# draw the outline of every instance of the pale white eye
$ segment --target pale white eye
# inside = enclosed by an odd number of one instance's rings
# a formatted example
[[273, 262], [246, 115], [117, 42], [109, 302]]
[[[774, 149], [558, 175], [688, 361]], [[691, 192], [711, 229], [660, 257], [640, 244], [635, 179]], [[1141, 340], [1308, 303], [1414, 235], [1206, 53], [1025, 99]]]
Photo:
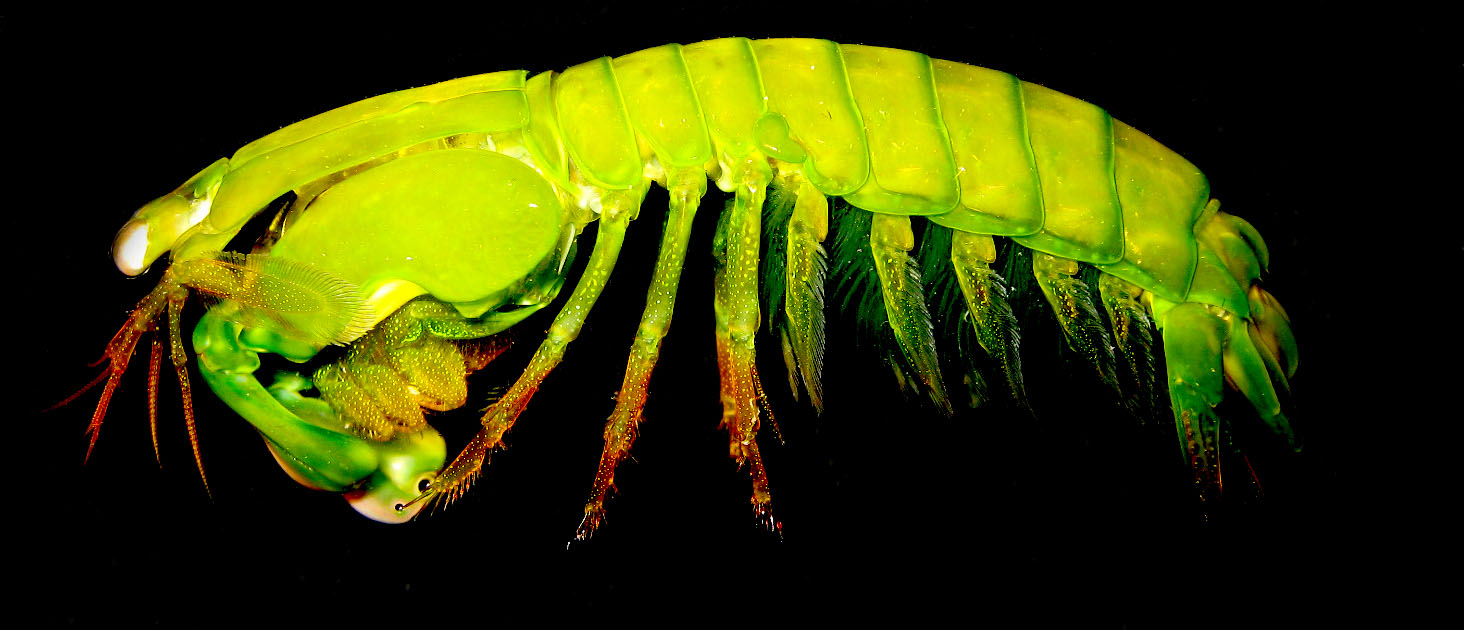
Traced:
[[114, 243], [113, 251], [115, 264], [121, 272], [129, 276], [136, 276], [146, 271], [146, 255], [148, 243], [148, 226], [146, 222], [136, 221], [131, 221], [119, 231]]

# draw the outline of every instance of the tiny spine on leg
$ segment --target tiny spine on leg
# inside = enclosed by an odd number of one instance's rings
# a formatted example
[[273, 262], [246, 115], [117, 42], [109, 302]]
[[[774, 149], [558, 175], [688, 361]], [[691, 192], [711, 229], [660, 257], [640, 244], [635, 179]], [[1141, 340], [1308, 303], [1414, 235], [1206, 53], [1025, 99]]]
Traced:
[[194, 457], [205, 491], [210, 493], [202, 461], [201, 452], [197, 434], [195, 416], [187, 367], [187, 354], [182, 341], [182, 310], [187, 298], [187, 291], [180, 287], [176, 287], [167, 294], [167, 308], [171, 346], [170, 357], [179, 381], [186, 427]]
[[647, 397], [650, 378], [659, 355], [662, 342], [670, 327], [679, 281], [685, 260], [692, 223], [706, 188], [706, 178], [699, 170], [679, 169], [669, 175], [670, 200], [665, 229], [643, 315], [629, 356], [625, 377], [613, 411], [604, 431], [604, 444], [590, 497], [585, 506], [585, 515], [576, 532], [576, 540], [585, 541], [592, 537], [604, 517], [604, 501], [614, 486], [614, 474], [617, 466], [628, 454], [637, 435]]
[[748, 163], [738, 174], [734, 200], [721, 222], [719, 235], [721, 254], [714, 291], [723, 416], [722, 423], [729, 432], [731, 456], [741, 464], [748, 464], [753, 483], [752, 502], [756, 521], [770, 529], [777, 529], [771, 513], [771, 497], [766, 473], [756, 439], [760, 410], [766, 403], [755, 365], [755, 336], [760, 320], [758, 284], [761, 213], [771, 175], [766, 163]]
[[570, 297], [556, 317], [545, 340], [536, 351], [524, 372], [509, 390], [484, 415], [482, 428], [437, 479], [413, 503], [429, 496], [444, 497], [449, 503], [468, 490], [479, 473], [489, 451], [501, 445], [503, 435], [510, 429], [545, 379], [561, 361], [568, 344], [577, 337], [590, 311], [609, 280], [624, 241], [626, 227], [639, 205], [640, 197], [636, 190], [610, 194], [603, 202], [597, 238], [585, 270]]

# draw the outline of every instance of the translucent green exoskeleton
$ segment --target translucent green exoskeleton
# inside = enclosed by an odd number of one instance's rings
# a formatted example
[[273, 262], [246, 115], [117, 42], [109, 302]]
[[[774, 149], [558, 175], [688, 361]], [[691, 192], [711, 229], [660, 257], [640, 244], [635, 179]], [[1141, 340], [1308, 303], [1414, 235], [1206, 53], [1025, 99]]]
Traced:
[[[951, 369], [991, 397], [1028, 407], [1010, 278], [1002, 275], [1003, 250], [1031, 259], [1020, 271], [1048, 301], [1071, 349], [1141, 418], [1153, 417], [1167, 388], [1180, 443], [1203, 498], [1220, 491], [1222, 461], [1234, 447], [1215, 409], [1228, 385], [1243, 394], [1275, 436], [1294, 440], [1281, 404], [1298, 357], [1286, 314], [1258, 282], [1269, 252], [1250, 224], [1219, 209], [1197, 167], [1097, 107], [1006, 74], [900, 50], [800, 39], [750, 41], [736, 38], [660, 47], [530, 77], [522, 70], [476, 76], [371, 98], [297, 123], [247, 145], [137, 212], [118, 234], [113, 253], [121, 271], [135, 276], [169, 253], [169, 268], [108, 347], [107, 385], [90, 426], [94, 443], [109, 400], [142, 334], [168, 322], [172, 362], [183, 385], [186, 422], [193, 427], [180, 313], [190, 291], [216, 301], [194, 328], [193, 345], [204, 379], [217, 395], [257, 428], [285, 471], [306, 486], [344, 493], [360, 512], [388, 523], [410, 519], [431, 496], [450, 499], [465, 492], [579, 332], [615, 267], [626, 232], [652, 182], [670, 191], [660, 252], [577, 538], [591, 537], [603, 518], [605, 499], [638, 431], [650, 378], [670, 323], [692, 224], [710, 179], [731, 198], [716, 231], [715, 314], [723, 417], [732, 456], [751, 473], [754, 515], [773, 529], [770, 486], [756, 437], [767, 406], [754, 356], [763, 319], [782, 346], [792, 388], [821, 410], [827, 281], [856, 308], [840, 309], [894, 339], [889, 363], [902, 384], [948, 414], [954, 410]], [[578, 235], [593, 225], [598, 235], [585, 267], [520, 378], [491, 404], [476, 435], [453, 460], [423, 411], [453, 409], [473, 400], [464, 380], [504, 348], [497, 335], [557, 299]], [[251, 251], [227, 251], [254, 216], [278, 210]], [[937, 343], [936, 323], [956, 321], [975, 342], [954, 349]], [[262, 352], [310, 366], [258, 380]], [[154, 398], [164, 343], [152, 342], [150, 389]], [[1165, 358], [1167, 387], [1160, 388], [1155, 350]]]

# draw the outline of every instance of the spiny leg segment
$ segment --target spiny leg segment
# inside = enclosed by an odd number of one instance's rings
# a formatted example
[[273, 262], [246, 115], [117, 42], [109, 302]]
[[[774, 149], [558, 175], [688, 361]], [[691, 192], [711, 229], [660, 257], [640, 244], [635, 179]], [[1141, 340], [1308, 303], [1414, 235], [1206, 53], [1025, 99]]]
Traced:
[[766, 163], [749, 161], [741, 165], [733, 180], [737, 185], [731, 207], [721, 218], [714, 248], [719, 262], [714, 283], [717, 352], [721, 378], [722, 424], [730, 434], [730, 455], [741, 465], [748, 465], [753, 484], [752, 502], [756, 523], [776, 532], [780, 526], [771, 513], [771, 499], [766, 471], [756, 440], [761, 406], [766, 408], [766, 400], [755, 366], [755, 340], [760, 318], [758, 283], [761, 215], [772, 173]]
[[[169, 357], [179, 382], [185, 421], [195, 462], [206, 491], [208, 484], [202, 462], [187, 367], [187, 352], [183, 342], [182, 311], [191, 290], [236, 303], [240, 321], [259, 323], [266, 317], [308, 344], [344, 343], [366, 331], [369, 311], [353, 286], [303, 264], [268, 257], [227, 252], [215, 252], [171, 263], [154, 290], [144, 297], [108, 344], [101, 360], [109, 363], [105, 371], [84, 388], [57, 406], [67, 404], [106, 378], [106, 384], [87, 430], [90, 435], [87, 458], [94, 449], [106, 411], [143, 333], [154, 333], [149, 363], [148, 388], [149, 421], [155, 453], [159, 460], [157, 430], [157, 392], [163, 351], [160, 326], [166, 312], [169, 342]], [[302, 316], [313, 324], [303, 328], [294, 326], [288, 316]]]
[[149, 364], [148, 391], [149, 428], [155, 455], [155, 459], [161, 467], [161, 460], [157, 428], [157, 393], [160, 379], [161, 365], [161, 359], [163, 355], [163, 343], [160, 335], [154, 335], [152, 340]]
[[190, 444], [205, 490], [209, 491], [201, 456], [201, 451], [197, 434], [195, 414], [192, 403], [191, 386], [187, 374], [187, 355], [182, 339], [182, 309], [187, 299], [187, 291], [180, 289], [168, 292], [167, 304], [169, 331], [171, 341], [170, 358], [178, 377], [186, 428], [189, 436]]
[[102, 357], [96, 363], [107, 362], [108, 366], [96, 379], [56, 406], [66, 405], [106, 378], [102, 394], [86, 431], [90, 437], [85, 459], [88, 460], [97, 442], [108, 407], [142, 336], [150, 331], [154, 334], [149, 358], [148, 399], [150, 433], [156, 458], [160, 461], [157, 430], [157, 396], [163, 350], [162, 333], [158, 328], [166, 312], [170, 345], [169, 355], [179, 381], [186, 426], [195, 460], [206, 493], [209, 489], [201, 457], [187, 368], [187, 355], [182, 343], [181, 322], [182, 308], [187, 298], [188, 290], [170, 267], [159, 283], [134, 309], [126, 322], [110, 340]]
[[618, 463], [627, 457], [636, 438], [648, 395], [649, 381], [659, 355], [663, 339], [669, 330], [693, 221], [706, 187], [706, 177], [700, 169], [680, 169], [668, 174], [670, 201], [663, 238], [646, 301], [646, 306], [630, 352], [625, 377], [613, 411], [604, 431], [604, 444], [590, 497], [585, 506], [585, 516], [576, 531], [575, 541], [585, 541], [591, 538], [604, 519], [604, 502], [614, 485], [614, 474]]

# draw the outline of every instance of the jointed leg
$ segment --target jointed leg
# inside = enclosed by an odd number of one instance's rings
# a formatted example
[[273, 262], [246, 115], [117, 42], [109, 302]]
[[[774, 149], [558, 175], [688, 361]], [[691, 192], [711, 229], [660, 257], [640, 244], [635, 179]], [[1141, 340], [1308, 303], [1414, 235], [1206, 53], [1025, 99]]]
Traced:
[[182, 340], [181, 320], [182, 310], [187, 298], [187, 291], [180, 289], [169, 293], [167, 306], [171, 344], [170, 357], [179, 381], [186, 427], [194, 457], [206, 492], [209, 491], [201, 456], [201, 451], [198, 439], [187, 366], [187, 355]]
[[697, 168], [672, 173], [667, 177], [670, 188], [670, 204], [661, 246], [645, 308], [631, 351], [623, 383], [613, 411], [604, 431], [604, 444], [591, 494], [585, 508], [585, 517], [576, 532], [576, 540], [583, 541], [591, 538], [604, 518], [604, 500], [614, 485], [614, 475], [617, 464], [627, 456], [637, 435], [648, 393], [648, 384], [660, 351], [662, 341], [669, 329], [693, 220], [706, 187], [706, 175]]
[[572, 294], [552, 324], [545, 340], [536, 351], [524, 372], [514, 384], [485, 414], [482, 420], [483, 427], [426, 491], [412, 502], [431, 496], [444, 497], [450, 502], [468, 490], [478, 474], [489, 451], [501, 445], [502, 438], [525, 408], [543, 381], [562, 359], [568, 344], [577, 337], [587, 316], [609, 279], [624, 240], [625, 230], [640, 201], [638, 194], [625, 195], [606, 198], [600, 218], [596, 242], [585, 269]]
[[721, 377], [721, 396], [724, 408], [722, 424], [730, 433], [730, 454], [741, 464], [747, 464], [753, 481], [752, 502], [756, 521], [772, 531], [779, 526], [771, 513], [771, 497], [766, 473], [756, 440], [759, 421], [760, 405], [765, 406], [764, 396], [755, 366], [755, 337], [760, 318], [758, 286], [761, 215], [770, 175], [764, 170], [746, 169], [736, 178], [739, 183], [732, 206], [723, 217], [719, 229], [717, 249], [720, 263], [715, 280], [715, 302], [718, 358]]

